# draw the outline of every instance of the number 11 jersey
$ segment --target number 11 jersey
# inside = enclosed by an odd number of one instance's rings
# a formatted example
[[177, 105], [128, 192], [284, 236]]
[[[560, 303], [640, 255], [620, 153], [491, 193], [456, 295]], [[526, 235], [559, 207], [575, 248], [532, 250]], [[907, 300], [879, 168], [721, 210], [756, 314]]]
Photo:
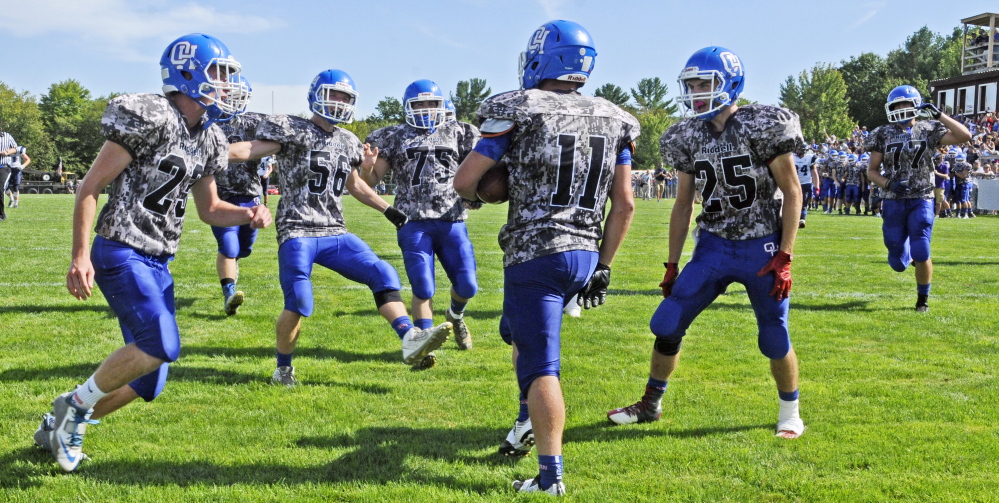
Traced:
[[712, 123], [691, 118], [669, 127], [660, 139], [660, 150], [664, 163], [682, 172], [694, 175], [696, 189], [703, 195], [702, 212], [696, 219], [699, 228], [726, 239], [739, 241], [760, 238], [781, 231], [781, 200], [773, 198], [778, 187], [768, 165], [778, 156], [792, 152], [804, 144], [797, 115], [784, 108], [762, 105], [740, 106], [726, 123], [723, 132], [715, 132]]

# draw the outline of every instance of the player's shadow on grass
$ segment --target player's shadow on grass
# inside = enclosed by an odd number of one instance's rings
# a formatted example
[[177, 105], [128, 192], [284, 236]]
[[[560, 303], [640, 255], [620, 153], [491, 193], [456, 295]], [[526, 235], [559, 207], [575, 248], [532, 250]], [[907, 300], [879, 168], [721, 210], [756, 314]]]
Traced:
[[724, 427], [707, 427], [687, 429], [654, 426], [650, 429], [615, 425], [607, 421], [567, 428], [564, 434], [565, 443], [580, 442], [600, 442], [642, 438], [651, 436], [683, 438], [696, 438], [755, 430], [774, 430], [773, 424], [747, 425]]
[[949, 260], [932, 259], [932, 263], [935, 265], [960, 266], [994, 266], [999, 265], [999, 261], [971, 261]]
[[58, 313], [67, 314], [71, 313], [92, 312], [105, 314], [107, 318], [115, 318], [113, 311], [103, 302], [90, 302], [70, 305], [21, 305], [0, 307], [0, 314], [12, 313], [35, 314], [51, 314]]
[[[345, 363], [365, 361], [378, 361], [402, 364], [401, 349], [375, 353], [365, 353], [320, 347], [304, 347], [298, 346], [294, 353], [296, 358], [306, 357], [318, 359], [334, 360]], [[268, 347], [234, 348], [198, 346], [182, 346], [181, 353], [182, 358], [186, 355], [196, 355], [212, 358], [216, 357], [253, 359], [260, 358], [271, 360], [275, 357], [275, 351], [273, 346]], [[387, 344], [398, 345], [397, 339], [386, 338]]]
[[[869, 302], [864, 300], [855, 300], [851, 301], [838, 303], [812, 304], [791, 302], [790, 307], [790, 311], [843, 311], [878, 312], [885, 311], [885, 308], [874, 308], [869, 306]], [[736, 304], [714, 303], [705, 309], [706, 311], [717, 310], [731, 310], [752, 312], [752, 307], [747, 304]]]

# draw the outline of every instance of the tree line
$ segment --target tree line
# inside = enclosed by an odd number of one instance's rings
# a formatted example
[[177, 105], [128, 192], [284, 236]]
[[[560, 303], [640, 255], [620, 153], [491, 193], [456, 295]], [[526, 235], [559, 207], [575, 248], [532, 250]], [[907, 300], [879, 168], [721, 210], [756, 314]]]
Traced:
[[957, 26], [949, 36], [934, 33], [925, 26], [908, 37], [904, 43], [884, 56], [868, 52], [852, 57], [837, 64], [820, 63], [796, 76], [788, 76], [780, 89], [779, 104], [796, 112], [799, 116], [806, 141], [823, 141], [827, 134], [841, 138], [848, 137], [854, 125], [864, 126], [869, 130], [886, 123], [884, 104], [891, 89], [904, 84], [913, 85], [922, 95], [925, 102], [929, 100], [929, 81], [959, 76], [961, 67], [963, 28]]
[[[934, 33], [924, 26], [907, 38], [904, 44], [884, 56], [873, 53], [863, 53], [836, 64], [820, 63], [796, 76], [789, 76], [780, 88], [779, 104], [799, 114], [805, 140], [823, 140], [827, 134], [842, 138], [849, 135], [854, 125], [866, 126], [870, 130], [885, 122], [884, 105], [887, 92], [900, 84], [911, 84], [928, 98], [928, 81], [960, 75], [963, 28], [957, 26], [949, 36]], [[23, 145], [27, 145], [35, 168], [54, 169], [61, 158], [65, 170], [85, 174], [104, 141], [100, 131], [100, 119], [108, 101], [119, 93], [96, 97], [78, 81], [69, 79], [51, 85], [40, 99], [27, 92], [18, 92], [0, 81], [0, 116], [6, 129]], [[642, 128], [634, 156], [634, 169], [652, 169], [660, 164], [658, 140], [664, 131], [679, 120], [678, 107], [669, 97], [669, 88], [659, 77], [643, 78], [627, 91], [616, 84], [608, 83], [596, 89], [594, 95], [609, 100], [635, 116]], [[492, 92], [485, 79], [472, 78], [459, 83], [447, 97], [454, 103], [458, 120], [475, 123], [475, 114], [481, 104]], [[403, 105], [397, 97], [385, 97], [377, 103], [374, 114], [344, 126], [363, 140], [375, 129], [406, 122]], [[755, 103], [741, 97], [738, 104]]]

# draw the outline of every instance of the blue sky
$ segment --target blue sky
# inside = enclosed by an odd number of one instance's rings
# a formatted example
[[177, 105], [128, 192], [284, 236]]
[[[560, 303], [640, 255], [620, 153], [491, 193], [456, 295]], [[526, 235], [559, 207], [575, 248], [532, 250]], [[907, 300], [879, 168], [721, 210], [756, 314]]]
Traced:
[[359, 117], [368, 116], [383, 96], [400, 97], [408, 83], [425, 77], [436, 81], [447, 93], [460, 79], [485, 78], [494, 93], [517, 88], [517, 60], [533, 30], [548, 20], [562, 18], [580, 23], [592, 33], [598, 54], [593, 74], [583, 93], [610, 81], [628, 90], [644, 77], [660, 77], [669, 85], [671, 98], [676, 92], [676, 76], [691, 53], [708, 45], [723, 45], [740, 55], [746, 68], [746, 97], [763, 103], [776, 103], [783, 79], [819, 62], [835, 63], [866, 51], [884, 55], [923, 25], [946, 34], [964, 18], [999, 9], [994, 1], [863, 1], [811, 2], [771, 0], [752, 2], [546, 0], [354, 1], [302, 1], [170, 2], [139, 0], [0, 0], [4, 21], [0, 36], [0, 51], [6, 61], [0, 80], [20, 91], [43, 95], [52, 83], [69, 78], [77, 79], [97, 96], [113, 92], [160, 92], [158, 60], [167, 44], [182, 34], [199, 31], [221, 38], [240, 62], [255, 91], [250, 110], [294, 114], [306, 110], [306, 88], [314, 75], [327, 68], [345, 69], [354, 79], [359, 91]]

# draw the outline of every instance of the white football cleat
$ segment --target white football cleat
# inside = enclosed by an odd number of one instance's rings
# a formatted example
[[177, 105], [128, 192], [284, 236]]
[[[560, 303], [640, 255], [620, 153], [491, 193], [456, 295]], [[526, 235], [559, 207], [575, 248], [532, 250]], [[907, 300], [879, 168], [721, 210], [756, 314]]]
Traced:
[[525, 421], [516, 421], [513, 427], [499, 448], [499, 453], [508, 456], [526, 456], [530, 453], [535, 442], [531, 420], [529, 418]]
[[294, 366], [282, 366], [276, 368], [272, 376], [272, 384], [285, 385], [283, 386], [292, 387], [296, 386], [300, 383], [295, 376], [294, 370]]
[[791, 402], [780, 400], [780, 409], [775, 436], [787, 439], [795, 439], [801, 436], [804, 432], [806, 428], [800, 416], [798, 407], [799, 403], [797, 400]]
[[581, 318], [581, 307], [577, 302], [578, 294], [572, 297], [565, 306], [563, 310], [564, 314], [569, 316], [573, 318]]
[[402, 340], [402, 353], [405, 364], [414, 365], [418, 363], [431, 352], [441, 347], [451, 334], [453, 326], [450, 322], [445, 322], [435, 327], [424, 330], [416, 328], [411, 328], [404, 336]]
[[241, 291], [235, 291], [234, 294], [226, 298], [224, 302], [224, 309], [227, 316], [232, 316], [236, 314], [238, 309], [244, 301], [246, 295]]
[[94, 410], [82, 411], [71, 404], [68, 400], [72, 396], [73, 391], [57, 396], [53, 402], [52, 421], [53, 430], [50, 434], [49, 442], [51, 451], [62, 469], [68, 472], [74, 471], [85, 457], [82, 452], [82, 447], [87, 425], [99, 424], [99, 421], [89, 419]]
[[517, 480], [513, 481], [513, 486], [517, 492], [541, 492], [558, 496], [564, 496], [566, 493], [566, 489], [563, 482], [558, 482], [552, 485], [547, 489], [542, 489], [540, 486], [540, 476], [534, 478], [521, 481]]

